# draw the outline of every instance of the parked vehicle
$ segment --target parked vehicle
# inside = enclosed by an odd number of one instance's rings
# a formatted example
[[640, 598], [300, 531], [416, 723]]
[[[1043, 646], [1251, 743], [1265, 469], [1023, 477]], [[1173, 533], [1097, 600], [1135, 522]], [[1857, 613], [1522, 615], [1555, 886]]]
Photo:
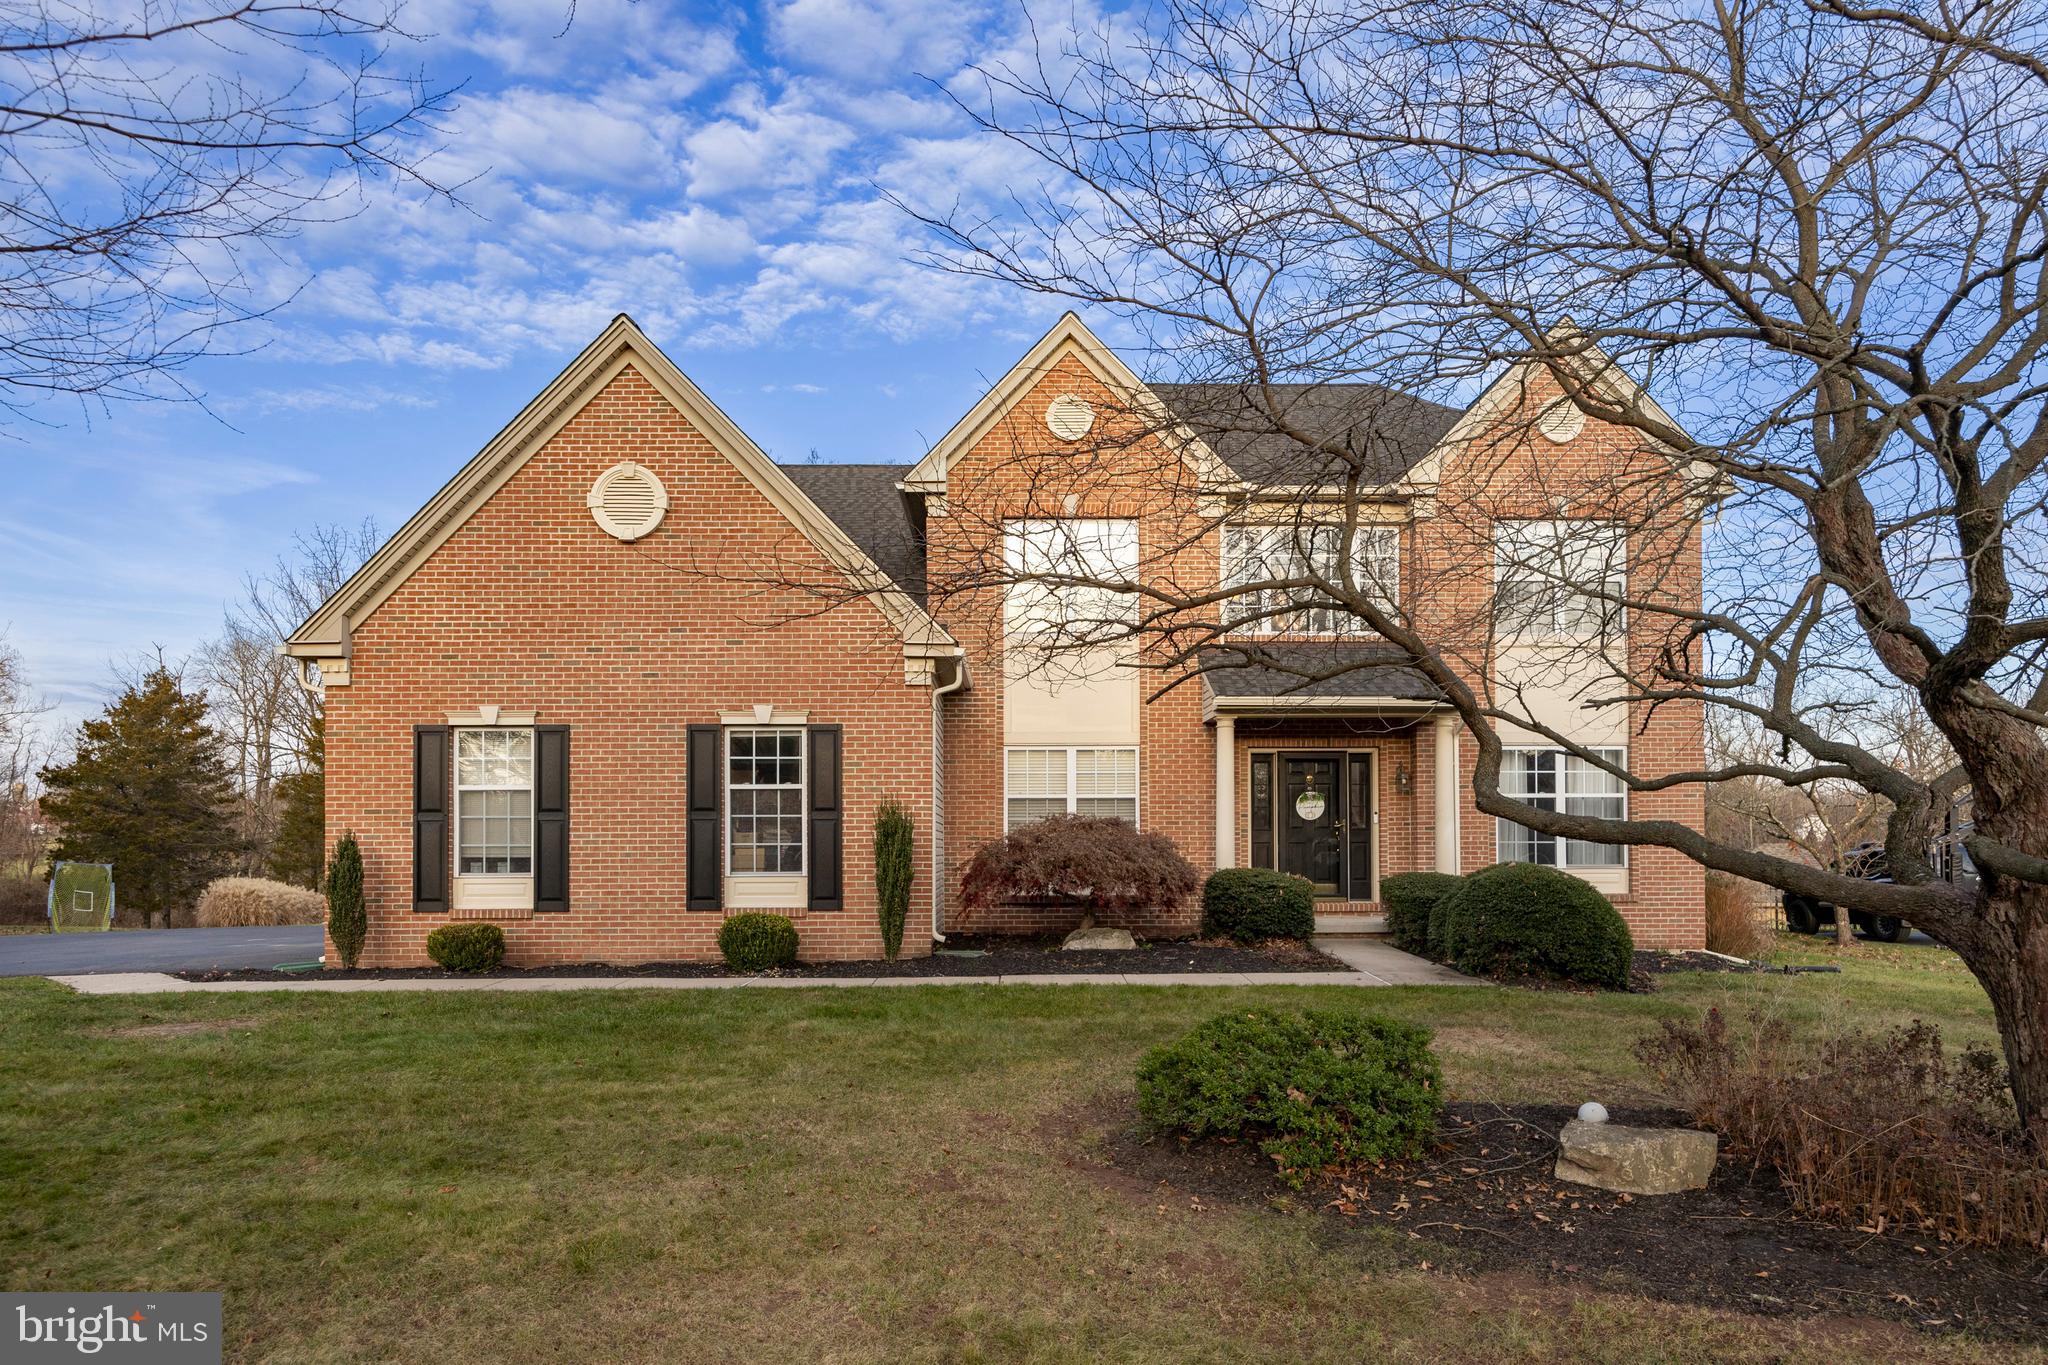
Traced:
[[[1971, 828], [1971, 823], [1951, 817], [1948, 828], [1930, 851], [1939, 878], [1963, 886], [1973, 886], [1978, 875], [1963, 841]], [[1835, 921], [1835, 905], [1788, 891], [1781, 896], [1786, 924], [1793, 932], [1814, 934]], [[1853, 928], [1868, 938], [1885, 943], [1898, 943], [1909, 936], [1912, 928], [1900, 917], [1879, 915], [1852, 909], [1848, 914]], [[1851, 875], [1875, 882], [1892, 882], [1884, 846], [1872, 842], [1854, 846], [1848, 853], [1845, 870]]]

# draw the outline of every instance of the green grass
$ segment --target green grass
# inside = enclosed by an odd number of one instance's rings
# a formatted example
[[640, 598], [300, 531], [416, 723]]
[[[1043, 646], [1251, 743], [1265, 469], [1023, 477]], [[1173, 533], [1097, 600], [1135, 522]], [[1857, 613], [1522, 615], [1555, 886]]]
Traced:
[[1962, 1039], [1988, 1035], [1988, 1008], [1968, 978], [1860, 954], [1842, 977], [1681, 976], [1647, 998], [1440, 989], [1015, 987], [437, 994], [226, 994], [88, 999], [40, 981], [1, 982], [0, 1283], [11, 1289], [224, 1289], [230, 1360], [1003, 1360], [1823, 1360], [1853, 1349], [1870, 1358], [2013, 1359], [2018, 1355], [1859, 1320], [1802, 1323], [1675, 1308], [1525, 1277], [1445, 1275], [1439, 1250], [1404, 1237], [1334, 1240], [1314, 1213], [1211, 1207], [1120, 1177], [1096, 1160], [1104, 1127], [1129, 1113], [1132, 1067], [1143, 1050], [1232, 1005], [1365, 1005], [1434, 1027], [1454, 1095], [1508, 1099], [1636, 1098], [1645, 1084], [1628, 1048], [1662, 1016], [1754, 1001], [1798, 1020], [1891, 1023], [1917, 1011]]

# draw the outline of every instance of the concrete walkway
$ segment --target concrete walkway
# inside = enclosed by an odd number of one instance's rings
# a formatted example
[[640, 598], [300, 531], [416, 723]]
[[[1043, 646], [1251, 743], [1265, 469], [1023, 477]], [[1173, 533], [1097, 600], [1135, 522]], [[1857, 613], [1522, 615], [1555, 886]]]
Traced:
[[1259, 973], [1117, 973], [894, 977], [525, 977], [306, 980], [285, 982], [192, 982], [154, 971], [55, 976], [51, 979], [82, 994], [105, 995], [204, 992], [522, 991], [529, 992], [622, 989], [694, 990], [748, 988], [782, 989], [1021, 985], [1202, 986], [1206, 987], [1303, 986], [1477, 985], [1482, 983], [1402, 952], [1374, 939], [1316, 939], [1316, 947], [1353, 967], [1352, 971]]

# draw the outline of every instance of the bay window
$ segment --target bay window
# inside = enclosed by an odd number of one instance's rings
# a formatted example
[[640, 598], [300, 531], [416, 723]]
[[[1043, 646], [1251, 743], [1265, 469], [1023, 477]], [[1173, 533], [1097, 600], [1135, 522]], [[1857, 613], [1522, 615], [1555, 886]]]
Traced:
[[[1626, 791], [1621, 779], [1576, 755], [1557, 749], [1511, 748], [1504, 751], [1500, 781], [1503, 794], [1540, 810], [1613, 819], [1626, 819]], [[1617, 868], [1625, 865], [1624, 846], [1557, 837], [1532, 830], [1506, 817], [1497, 818], [1497, 856], [1499, 861], [1531, 863], [1568, 869]], [[1616, 768], [1626, 765], [1624, 748], [1592, 750]]]

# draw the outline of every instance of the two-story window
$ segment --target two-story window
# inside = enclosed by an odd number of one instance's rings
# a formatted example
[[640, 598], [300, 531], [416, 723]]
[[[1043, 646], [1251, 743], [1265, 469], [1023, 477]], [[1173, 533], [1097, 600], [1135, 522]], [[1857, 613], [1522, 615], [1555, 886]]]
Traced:
[[[1626, 818], [1626, 793], [1621, 779], [1579, 756], [1561, 750], [1538, 748], [1507, 748], [1502, 756], [1501, 793], [1541, 810], [1619, 820]], [[1497, 856], [1499, 861], [1532, 863], [1574, 870], [1625, 866], [1624, 847], [1560, 837], [1534, 831], [1505, 817], [1497, 818]], [[1592, 750], [1615, 768], [1626, 768], [1624, 748]]]
[[[1324, 523], [1233, 524], [1224, 529], [1224, 568], [1226, 584], [1235, 587], [1316, 577], [1341, 589], [1344, 530], [1342, 524]], [[1225, 614], [1240, 629], [1261, 633], [1314, 634], [1354, 634], [1371, 630], [1367, 623], [1314, 587], [1266, 587], [1249, 590], [1226, 603]], [[1399, 527], [1386, 525], [1355, 526], [1351, 536], [1353, 581], [1365, 596], [1391, 611], [1399, 599]]]
[[1137, 597], [1119, 587], [1133, 583], [1138, 573], [1138, 537], [1136, 520], [1068, 518], [1009, 521], [1005, 528], [1006, 575], [1011, 581], [1006, 600], [1006, 625], [1012, 636], [1048, 638], [1059, 644], [1113, 641], [1127, 637], [1136, 618]]
[[1501, 634], [1524, 640], [1609, 640], [1619, 638], [1626, 625], [1621, 601], [1626, 591], [1626, 527], [1619, 523], [1587, 519], [1501, 521], [1494, 527], [1496, 624]]

